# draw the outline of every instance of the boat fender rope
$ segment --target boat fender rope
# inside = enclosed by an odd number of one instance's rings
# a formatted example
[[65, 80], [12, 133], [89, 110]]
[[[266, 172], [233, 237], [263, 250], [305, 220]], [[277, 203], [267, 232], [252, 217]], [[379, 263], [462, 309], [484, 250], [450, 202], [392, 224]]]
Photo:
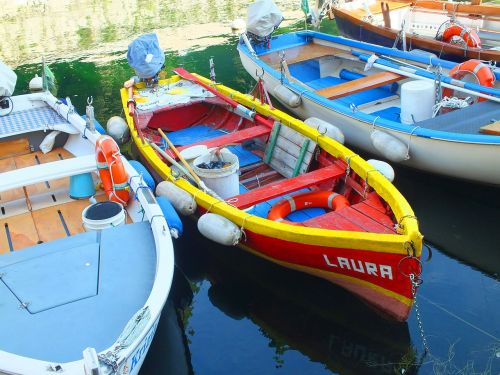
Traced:
[[[154, 219], [159, 218], [163, 218], [166, 222], [166, 220], [165, 216], [161, 214], [156, 214], [158, 215], [153, 215], [150, 220], [150, 224], [153, 225], [153, 223]], [[165, 233], [166, 233], [167, 229], [166, 230], [165, 225], [163, 225], [162, 228], [162, 232]]]
[[372, 123], [372, 128], [370, 132], [371, 133], [373, 133], [376, 129], [376, 122], [380, 117], [381, 116], [376, 116]]
[[414, 128], [413, 126], [411, 133], [410, 131], [409, 139], [407, 147], [407, 152], [405, 157], [405, 161], [406, 160], [410, 159], [410, 147], [412, 138], [417, 129], [421, 127], [419, 126], [415, 126]]
[[380, 172], [376, 169], [371, 169], [373, 170], [368, 170], [366, 175], [364, 187], [363, 196], [366, 200], [369, 187], [369, 174], [372, 172]]

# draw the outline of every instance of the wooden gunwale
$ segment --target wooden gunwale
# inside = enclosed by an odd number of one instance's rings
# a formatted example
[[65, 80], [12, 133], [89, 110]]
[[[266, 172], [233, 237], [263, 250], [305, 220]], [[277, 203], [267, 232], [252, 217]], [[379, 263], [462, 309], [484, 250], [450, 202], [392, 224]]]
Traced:
[[[475, 59], [492, 60], [496, 61], [500, 60], [500, 51], [472, 48], [464, 49], [455, 45], [435, 40], [430, 38], [407, 33], [406, 35], [407, 45], [410, 45], [414, 48], [429, 50], [433, 51], [439, 55], [444, 54], [459, 56], [465, 59]], [[336, 18], [340, 18], [357, 26], [362, 27], [365, 31], [380, 35], [395, 41], [399, 33], [399, 30], [373, 25], [353, 16], [346, 11], [334, 8], [333, 12]]]

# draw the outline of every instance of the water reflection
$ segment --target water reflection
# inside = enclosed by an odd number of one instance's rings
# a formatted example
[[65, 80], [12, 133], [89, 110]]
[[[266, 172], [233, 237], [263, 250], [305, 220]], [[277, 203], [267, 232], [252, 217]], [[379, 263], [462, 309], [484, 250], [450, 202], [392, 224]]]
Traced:
[[[2, 21], [0, 25], [0, 39], [9, 42], [0, 44], [0, 57], [5, 63], [15, 66], [31, 62], [44, 54], [49, 61], [61, 59], [89, 59], [93, 61], [111, 61], [115, 55], [109, 51], [124, 53], [131, 39], [140, 34], [155, 31], [163, 48], [168, 51], [183, 51], [224, 42], [230, 32], [229, 23], [236, 18], [246, 18], [246, 9], [251, 0], [238, 1], [230, 0], [187, 1], [183, 0], [101, 0], [25, 0], [14, 2], [2, 2]], [[287, 19], [301, 18], [299, 2], [275, 1]]]
[[[200, 293], [206, 293], [210, 304], [222, 312], [226, 318], [219, 318], [218, 331], [224, 331], [236, 321], [250, 320], [268, 342], [266, 346], [271, 352], [275, 370], [291, 371], [291, 353], [297, 352], [309, 360], [294, 361], [293, 373], [305, 373], [309, 371], [308, 361], [322, 364], [324, 368], [337, 373], [373, 374], [416, 373], [418, 367], [416, 353], [412, 346], [407, 324], [388, 321], [347, 292], [328, 283], [302, 274], [286, 270], [237, 249], [219, 246], [205, 240], [192, 229], [188, 233], [191, 242], [177, 245], [176, 253], [178, 263], [190, 279], [197, 280], [203, 284]], [[200, 347], [194, 344], [209, 332], [202, 332], [194, 318], [188, 322], [188, 330], [193, 332], [189, 337], [194, 349]], [[224, 351], [230, 357], [232, 346], [226, 341]], [[199, 301], [194, 309], [208, 310], [209, 306], [201, 306]], [[248, 347], [248, 353], [262, 349]], [[245, 366], [245, 355], [240, 366]], [[210, 314], [206, 313], [205, 320], [210, 319]], [[197, 351], [197, 357], [204, 356]]]

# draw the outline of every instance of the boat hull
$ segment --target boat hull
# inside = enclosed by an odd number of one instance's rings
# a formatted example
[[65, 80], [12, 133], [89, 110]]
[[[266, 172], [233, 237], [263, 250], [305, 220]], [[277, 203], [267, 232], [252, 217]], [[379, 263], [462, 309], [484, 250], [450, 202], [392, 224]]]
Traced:
[[[458, 45], [443, 42], [427, 37], [409, 33], [406, 36], [406, 44], [408, 48], [422, 50], [432, 53], [442, 59], [460, 62], [471, 59], [478, 59], [490, 61], [496, 61], [500, 60], [500, 51], [491, 49], [465, 48]], [[333, 13], [339, 30], [342, 35], [346, 37], [365, 42], [393, 48], [395, 42], [398, 37], [399, 31], [392, 28], [377, 26], [354, 17], [350, 16], [347, 11], [333, 8]], [[400, 50], [403, 46], [401, 39], [395, 47]]]
[[[500, 148], [498, 144], [463, 142], [444, 139], [418, 136], [413, 134], [382, 127], [376, 126], [391, 135], [408, 145], [410, 159], [400, 162], [400, 164], [427, 172], [464, 180], [496, 185], [500, 185], [500, 167], [496, 161], [500, 158]], [[280, 103], [300, 118], [318, 117], [337, 126], [344, 134], [348, 144], [383, 158], [382, 154], [373, 146], [370, 135], [374, 128], [374, 124], [357, 118], [355, 111], [350, 115], [343, 113], [325, 105], [314, 99], [312, 95], [303, 94], [301, 105], [293, 109], [284, 102]], [[261, 72], [263, 67], [239, 48], [240, 59], [245, 69], [253, 78], [257, 80], [256, 72]], [[267, 65], [262, 77], [266, 84], [268, 91], [272, 93], [274, 88], [280, 84], [279, 78], [269, 72]]]

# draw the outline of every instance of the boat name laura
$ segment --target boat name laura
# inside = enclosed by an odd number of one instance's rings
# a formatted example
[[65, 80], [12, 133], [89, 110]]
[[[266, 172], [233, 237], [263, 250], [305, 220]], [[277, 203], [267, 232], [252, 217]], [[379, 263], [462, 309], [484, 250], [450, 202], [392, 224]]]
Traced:
[[339, 267], [342, 269], [352, 270], [360, 273], [364, 273], [378, 277], [384, 278], [393, 279], [392, 267], [388, 265], [380, 265], [373, 263], [369, 262], [365, 262], [360, 260], [349, 259], [344, 257], [336, 257], [336, 263], [329, 258], [326, 254], [323, 254], [323, 258], [328, 266], [337, 268]]

